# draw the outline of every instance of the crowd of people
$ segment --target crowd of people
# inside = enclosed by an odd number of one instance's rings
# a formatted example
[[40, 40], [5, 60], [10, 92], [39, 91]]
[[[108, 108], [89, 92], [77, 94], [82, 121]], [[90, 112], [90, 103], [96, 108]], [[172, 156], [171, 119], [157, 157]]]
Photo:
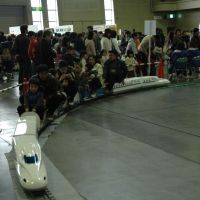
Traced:
[[[18, 81], [20, 85], [25, 79], [29, 81], [29, 90], [23, 92], [20, 86], [20, 101], [21, 105], [17, 108], [20, 115], [26, 111], [36, 111], [42, 120], [44, 112], [47, 108], [48, 116], [52, 116], [56, 108], [63, 102], [67, 105], [73, 104], [75, 95], [78, 93], [82, 102], [88, 98], [112, 93], [114, 83], [121, 83], [126, 78], [150, 75], [156, 75], [154, 62], [159, 59], [164, 55], [171, 57], [171, 65], [169, 68], [169, 73], [173, 73], [174, 64], [181, 53], [186, 52], [187, 56], [197, 55], [200, 50], [200, 44], [199, 29], [195, 28], [191, 34], [183, 32], [179, 29], [171, 31], [166, 38], [161, 29], [156, 28], [156, 35], [151, 36], [149, 35], [145, 36], [135, 30], [122, 32], [120, 39], [115, 30], [105, 29], [104, 33], [95, 31], [92, 26], [89, 26], [86, 33], [76, 33], [54, 34], [49, 30], [40, 31], [37, 33], [29, 31], [27, 25], [20, 26], [21, 34], [17, 36], [11, 36], [5, 37], [3, 33], [0, 33], [0, 40], [1, 70], [12, 75], [13, 68], [16, 62], [19, 66], [19, 72]], [[152, 62], [148, 73], [148, 62]], [[151, 41], [151, 49], [148, 48]]]

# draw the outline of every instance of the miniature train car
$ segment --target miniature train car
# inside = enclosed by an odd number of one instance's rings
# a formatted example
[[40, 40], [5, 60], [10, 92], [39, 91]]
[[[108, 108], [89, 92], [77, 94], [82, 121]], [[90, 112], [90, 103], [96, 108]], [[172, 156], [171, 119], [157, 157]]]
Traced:
[[45, 165], [43, 160], [40, 146], [38, 142], [38, 131], [40, 127], [40, 121], [39, 117], [36, 113], [32, 112], [26, 112], [18, 120], [15, 132], [13, 139], [13, 147], [15, 154], [15, 161], [16, 169], [19, 180], [20, 183], [23, 188], [27, 190], [41, 190], [47, 187], [48, 180], [47, 179], [47, 173]]
[[140, 77], [128, 78], [124, 79], [124, 82], [122, 83], [116, 83], [113, 88], [113, 92], [114, 94], [126, 92], [134, 90], [141, 89], [157, 87], [168, 85], [170, 82], [169, 80], [165, 79], [159, 78], [156, 76], [143, 76], [145, 77]]

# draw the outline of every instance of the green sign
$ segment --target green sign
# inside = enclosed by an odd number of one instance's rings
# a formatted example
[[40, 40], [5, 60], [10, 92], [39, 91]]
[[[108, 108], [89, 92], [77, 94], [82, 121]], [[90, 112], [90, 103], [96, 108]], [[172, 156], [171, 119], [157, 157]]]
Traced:
[[42, 7], [32, 7], [32, 11], [42, 11]]

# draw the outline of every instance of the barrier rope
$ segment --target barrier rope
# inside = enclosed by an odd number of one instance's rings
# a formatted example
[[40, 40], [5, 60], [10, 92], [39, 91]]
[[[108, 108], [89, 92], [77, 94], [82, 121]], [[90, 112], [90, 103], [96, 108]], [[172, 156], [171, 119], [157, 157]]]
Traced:
[[18, 85], [11, 86], [7, 88], [2, 89], [1, 88], [0, 93], [2, 93], [15, 88], [23, 85], [24, 84], [16, 84]]

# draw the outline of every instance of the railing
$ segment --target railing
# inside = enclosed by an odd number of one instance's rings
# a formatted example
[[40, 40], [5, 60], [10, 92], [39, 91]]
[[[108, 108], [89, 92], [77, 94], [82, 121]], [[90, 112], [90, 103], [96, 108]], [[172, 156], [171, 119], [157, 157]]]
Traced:
[[200, 8], [200, 0], [151, 0], [151, 9], [153, 12], [170, 11], [187, 10], [191, 9], [195, 9]]
[[171, 11], [176, 10], [177, 1], [173, 0], [151, 0], [151, 8], [153, 12], [166, 11]]

